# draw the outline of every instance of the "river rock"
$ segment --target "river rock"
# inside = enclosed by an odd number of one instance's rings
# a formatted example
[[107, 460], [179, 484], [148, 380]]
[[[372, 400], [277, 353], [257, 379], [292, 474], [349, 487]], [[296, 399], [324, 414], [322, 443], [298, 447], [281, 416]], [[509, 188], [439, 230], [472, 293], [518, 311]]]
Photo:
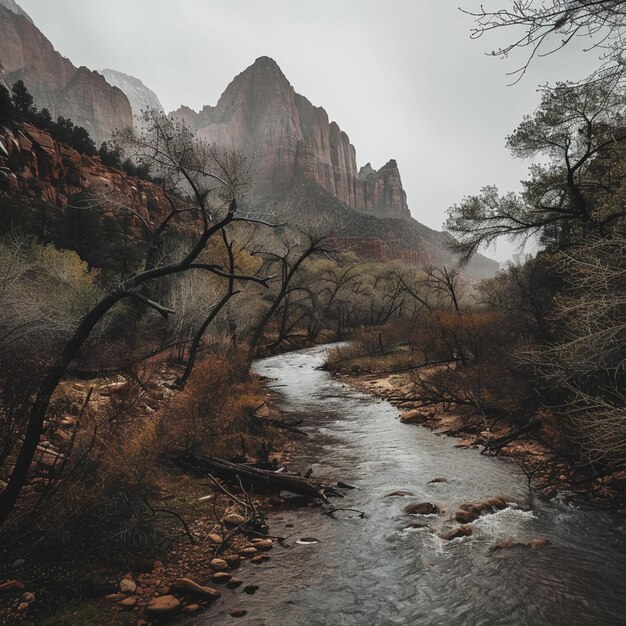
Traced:
[[524, 546], [524, 544], [510, 540], [503, 540], [492, 546], [490, 550], [493, 551], [508, 549], [516, 547]]
[[155, 615], [161, 615], [171, 613], [177, 610], [181, 604], [179, 600], [172, 595], [157, 596], [151, 600], [145, 609], [147, 613]]
[[221, 536], [215, 533], [212, 533], [208, 535], [208, 538], [214, 543], [218, 543], [218, 544], [222, 543], [223, 539]]
[[478, 519], [479, 515], [471, 511], [460, 509], [455, 513], [455, 520], [462, 524], [468, 524]]
[[453, 529], [446, 533], [439, 535], [442, 539], [447, 540], [452, 540], [461, 537], [468, 536], [472, 535], [473, 531], [473, 526], [470, 524], [466, 524], [457, 527]]
[[189, 578], [178, 578], [172, 583], [172, 587], [185, 593], [208, 599], [215, 599], [221, 596], [220, 592], [210, 587], [203, 586]]
[[128, 596], [121, 600], [119, 604], [123, 607], [126, 608], [131, 608], [135, 607], [139, 599], [135, 596]]
[[500, 497], [491, 497], [471, 503], [462, 504], [455, 514], [455, 519], [461, 523], [466, 524], [475, 521], [481, 515], [486, 512], [493, 512], [504, 509], [508, 506], [505, 500]]
[[427, 502], [422, 503], [414, 503], [407, 505], [404, 509], [406, 513], [414, 515], [426, 515], [439, 514], [440, 510], [438, 506], [434, 504]]
[[233, 609], [230, 613], [231, 616], [237, 618], [245, 616], [248, 612], [244, 609]]
[[246, 520], [244, 517], [236, 513], [231, 513], [224, 516], [223, 515], [222, 522], [225, 524], [232, 526], [238, 526], [244, 524]]
[[200, 610], [200, 606], [197, 604], [190, 604], [184, 608], [183, 612], [188, 614], [191, 613], [198, 612], [196, 611]]
[[438, 477], [428, 481], [428, 484], [445, 483], [447, 483], [449, 479], [441, 477]]
[[213, 558], [210, 563], [210, 567], [214, 570], [218, 571], [222, 571], [228, 569], [228, 563], [226, 560], [219, 558]]
[[552, 545], [552, 542], [546, 539], [543, 539], [537, 538], [532, 540], [527, 544], [530, 548], [534, 550], [543, 547], [547, 546]]
[[386, 494], [385, 497], [410, 497], [416, 495], [412, 492], [403, 490], [399, 490]]
[[223, 584], [227, 583], [232, 579], [232, 575], [226, 572], [220, 571], [222, 572], [217, 572], [212, 575], [212, 581], [218, 584]]
[[426, 418], [420, 410], [409, 410], [403, 412], [400, 418], [401, 422], [406, 423], [415, 423]]
[[259, 564], [263, 562], [264, 560], [262, 556], [260, 555], [255, 555], [257, 556], [253, 556], [251, 560], [252, 563]]
[[30, 605], [31, 604], [35, 602], [36, 598], [35, 594], [31, 592], [24, 592], [22, 596], [22, 601], [25, 602]]
[[246, 557], [255, 556], [258, 552], [258, 550], [254, 547], [246, 547], [239, 551], [239, 554], [244, 557]]
[[258, 550], [263, 551], [267, 551], [273, 548], [273, 543], [272, 539], [253, 539], [253, 546]]
[[119, 587], [121, 592], [127, 594], [132, 594], [136, 592], [137, 586], [135, 582], [129, 578], [124, 578], [119, 582]]
[[240, 579], [235, 577], [232, 577], [226, 584], [227, 588], [232, 589], [236, 588], [242, 585], [243, 583], [244, 582]]
[[243, 588], [243, 592], [249, 595], [253, 595], [259, 588], [259, 586], [258, 585], [250, 584], [251, 585], [247, 585]]

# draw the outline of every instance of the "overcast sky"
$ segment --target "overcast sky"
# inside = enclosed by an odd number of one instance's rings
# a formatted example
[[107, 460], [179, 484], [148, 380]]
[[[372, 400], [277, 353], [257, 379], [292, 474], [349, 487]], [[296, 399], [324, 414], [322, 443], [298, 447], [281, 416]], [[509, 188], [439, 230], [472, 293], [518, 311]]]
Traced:
[[[213, 0], [17, 0], [57, 49], [75, 64], [95, 69], [112, 68], [138, 77], [158, 95], [167, 112], [185, 104], [197, 110], [206, 104], [214, 105], [230, 81], [263, 54], [274, 58], [297, 91], [327, 111], [356, 145], [358, 166], [370, 161], [376, 169], [392, 158], [397, 159], [413, 217], [431, 227], [441, 230], [447, 207], [488, 184], [497, 184], [502, 191], [519, 189], [519, 180], [526, 176], [527, 164], [513, 159], [504, 148], [505, 137], [538, 103], [537, 85], [551, 80], [584, 78], [597, 64], [597, 55], [579, 53], [573, 50], [539, 60], [521, 82], [511, 87], [506, 72], [516, 68], [521, 58], [500, 61], [484, 55], [499, 44], [496, 36], [470, 41], [471, 18], [457, 8], [479, 9], [480, 0]], [[504, 244], [486, 253], [500, 260], [511, 255], [514, 248]], [[482, 4], [508, 6], [511, 0], [488, 1]]]

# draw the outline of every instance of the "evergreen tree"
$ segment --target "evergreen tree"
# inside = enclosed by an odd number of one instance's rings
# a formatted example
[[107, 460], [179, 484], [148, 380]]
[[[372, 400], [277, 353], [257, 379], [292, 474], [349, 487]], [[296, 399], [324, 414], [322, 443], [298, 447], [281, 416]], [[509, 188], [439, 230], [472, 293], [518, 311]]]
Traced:
[[13, 104], [17, 112], [23, 114], [32, 114], [34, 109], [33, 102], [33, 97], [29, 92], [22, 80], [18, 80], [12, 87], [12, 98]]

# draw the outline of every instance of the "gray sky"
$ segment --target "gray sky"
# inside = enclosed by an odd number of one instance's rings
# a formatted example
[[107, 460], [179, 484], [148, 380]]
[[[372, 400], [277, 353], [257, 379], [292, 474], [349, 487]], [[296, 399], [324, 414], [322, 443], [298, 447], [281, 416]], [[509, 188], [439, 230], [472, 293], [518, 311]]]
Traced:
[[[157, 93], [167, 112], [185, 104], [197, 110], [206, 104], [214, 105], [230, 81], [258, 57], [266, 55], [275, 59], [296, 90], [328, 113], [346, 131], [357, 150], [358, 166], [370, 161], [376, 169], [392, 158], [397, 159], [413, 217], [431, 227], [441, 230], [447, 207], [488, 184], [497, 184], [502, 191], [519, 189], [519, 180], [526, 176], [527, 164], [513, 159], [504, 148], [505, 137], [538, 104], [536, 86], [549, 80], [583, 78], [597, 65], [597, 54], [582, 55], [573, 49], [538, 61], [521, 83], [511, 87], [506, 72], [516, 68], [521, 58], [499, 61], [483, 54], [499, 45], [497, 36], [470, 41], [471, 18], [456, 8], [479, 9], [480, 0], [191, 0], [17, 0], [56, 48], [76, 65], [97, 69], [108, 67], [136, 76]], [[501, 261], [515, 251], [509, 244], [485, 252]], [[484, 5], [506, 6], [510, 0], [487, 0]]]

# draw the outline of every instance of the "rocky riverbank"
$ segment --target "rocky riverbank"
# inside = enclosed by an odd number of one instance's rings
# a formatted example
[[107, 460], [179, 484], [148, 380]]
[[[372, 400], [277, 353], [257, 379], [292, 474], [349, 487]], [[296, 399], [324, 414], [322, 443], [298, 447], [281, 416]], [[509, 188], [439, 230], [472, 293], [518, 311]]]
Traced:
[[[506, 418], [490, 423], [470, 408], [438, 405], [425, 406], [416, 398], [411, 378], [416, 372], [389, 374], [359, 372], [350, 374], [334, 373], [335, 377], [343, 383], [359, 390], [387, 400], [400, 409], [400, 420], [407, 425], [421, 425], [439, 434], [459, 438], [457, 447], [482, 449], [486, 453], [496, 454], [516, 464], [527, 479], [530, 488], [543, 497], [552, 498], [559, 494], [604, 508], [614, 508], [626, 515], [626, 471], [589, 480], [588, 467], [583, 471], [565, 457], [550, 443], [549, 416], [538, 416], [536, 427], [507, 442], [508, 435], [516, 429]], [[424, 375], [428, 375], [428, 371], [423, 369]]]

